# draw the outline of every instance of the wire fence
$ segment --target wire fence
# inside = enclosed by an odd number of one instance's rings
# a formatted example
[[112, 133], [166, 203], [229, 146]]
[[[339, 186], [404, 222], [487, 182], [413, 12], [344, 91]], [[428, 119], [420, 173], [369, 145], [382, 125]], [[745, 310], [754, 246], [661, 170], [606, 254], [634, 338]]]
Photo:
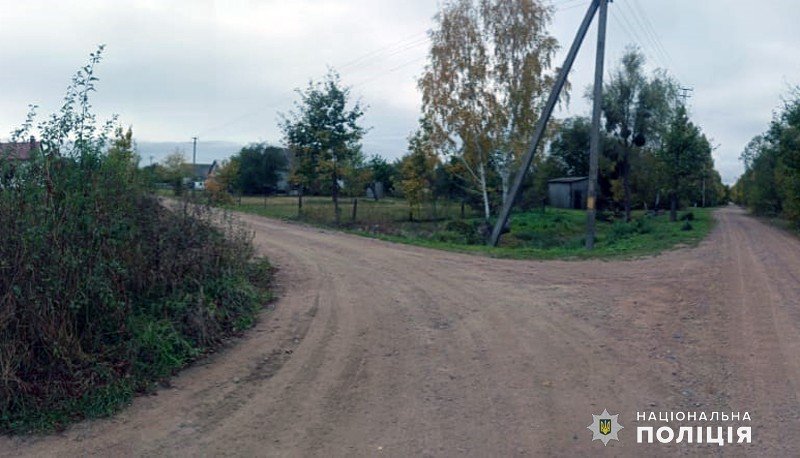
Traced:
[[[339, 198], [340, 225], [366, 225], [399, 223], [412, 221], [421, 222], [430, 222], [474, 218], [480, 215], [473, 209], [463, 202], [440, 199], [436, 201], [429, 201], [413, 207], [405, 200], [396, 198], [385, 198], [378, 200], [366, 198]], [[244, 211], [270, 217], [301, 220], [321, 224], [336, 224], [335, 207], [331, 197], [267, 196], [244, 196], [236, 199], [231, 209]]]

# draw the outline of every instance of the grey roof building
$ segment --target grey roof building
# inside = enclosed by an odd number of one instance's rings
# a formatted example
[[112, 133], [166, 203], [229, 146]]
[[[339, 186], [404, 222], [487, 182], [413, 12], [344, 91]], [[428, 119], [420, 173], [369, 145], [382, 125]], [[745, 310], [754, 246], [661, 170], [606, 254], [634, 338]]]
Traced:
[[586, 209], [586, 202], [588, 183], [588, 177], [565, 177], [549, 180], [548, 183], [548, 199], [551, 206], [559, 208], [574, 209]]

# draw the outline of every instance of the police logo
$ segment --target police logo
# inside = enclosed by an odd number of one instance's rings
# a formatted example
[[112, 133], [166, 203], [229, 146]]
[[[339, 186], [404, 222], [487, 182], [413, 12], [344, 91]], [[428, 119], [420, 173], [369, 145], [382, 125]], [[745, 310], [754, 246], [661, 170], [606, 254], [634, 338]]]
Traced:
[[592, 440], [599, 440], [603, 442], [604, 446], [611, 440], [615, 440], [619, 441], [618, 434], [624, 427], [618, 423], [618, 415], [611, 415], [608, 411], [604, 409], [603, 413], [599, 415], [593, 415], [593, 422], [586, 428], [593, 432]]
[[612, 429], [611, 420], [610, 418], [601, 418], [599, 421], [599, 430], [600, 434], [605, 435], [606, 435], [610, 434]]

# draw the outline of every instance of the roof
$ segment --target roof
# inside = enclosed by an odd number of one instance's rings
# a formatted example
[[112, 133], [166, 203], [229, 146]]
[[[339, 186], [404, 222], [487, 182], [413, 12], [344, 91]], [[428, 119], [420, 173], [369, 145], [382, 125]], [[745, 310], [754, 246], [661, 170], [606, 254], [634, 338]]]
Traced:
[[7, 157], [11, 159], [22, 160], [26, 160], [30, 159], [31, 151], [41, 148], [40, 142], [36, 141], [32, 139], [32, 141], [24, 142], [14, 142], [0, 143], [0, 157]]
[[548, 183], [571, 183], [578, 182], [586, 180], [588, 180], [588, 177], [561, 177], [563, 178], [559, 178], [548, 180]]
[[217, 164], [215, 160], [212, 164], [185, 164], [186, 170], [190, 173], [192, 177], [197, 178], [206, 178], [209, 174], [214, 166]]

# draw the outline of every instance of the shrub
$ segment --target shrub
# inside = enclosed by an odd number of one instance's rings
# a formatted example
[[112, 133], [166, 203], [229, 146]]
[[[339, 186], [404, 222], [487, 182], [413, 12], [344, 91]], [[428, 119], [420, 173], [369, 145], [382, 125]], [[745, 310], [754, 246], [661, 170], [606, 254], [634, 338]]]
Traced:
[[[111, 143], [111, 124], [95, 128], [93, 115], [89, 114], [88, 95], [94, 84], [93, 68], [101, 56], [98, 51], [87, 66], [76, 75], [60, 112], [39, 125], [43, 145], [26, 165], [10, 172], [10, 161], [0, 161], [7, 173], [0, 174], [0, 432], [55, 428], [77, 418], [106, 415], [128, 402], [136, 391], [145, 390], [232, 334], [251, 324], [267, 296], [262, 292], [271, 271], [266, 261], [254, 261], [250, 237], [227, 216], [187, 202], [168, 208], [146, 192], [129, 139], [120, 134]], [[17, 136], [27, 135], [32, 125], [33, 113]]]
[[683, 221], [692, 221], [694, 220], [694, 216], [693, 212], [690, 211], [680, 216], [680, 220]]
[[636, 234], [646, 234], [653, 231], [652, 224], [648, 218], [640, 218], [630, 221], [632, 222], [617, 221], [612, 226], [608, 238], [610, 242], [618, 241]]
[[455, 242], [453, 243], [476, 244], [480, 244], [483, 240], [478, 228], [475, 224], [462, 220], [453, 220], [447, 222], [444, 226], [444, 231], [452, 234], [447, 236], [454, 239], [453, 234], [457, 234], [459, 242]]

